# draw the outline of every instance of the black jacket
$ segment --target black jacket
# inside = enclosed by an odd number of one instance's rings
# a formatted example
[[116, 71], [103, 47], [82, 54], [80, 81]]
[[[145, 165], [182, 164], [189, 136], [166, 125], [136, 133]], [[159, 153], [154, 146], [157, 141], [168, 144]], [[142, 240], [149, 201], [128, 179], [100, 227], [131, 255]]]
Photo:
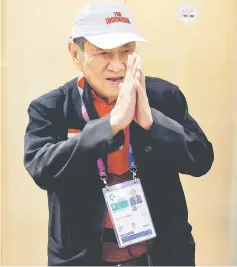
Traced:
[[[49, 220], [48, 259], [48, 265], [99, 265], [101, 260], [105, 204], [102, 193], [103, 184], [98, 175], [96, 160], [100, 157], [106, 159], [107, 154], [117, 150], [124, 143], [124, 135], [122, 131], [113, 138], [111, 135], [109, 123], [110, 115], [99, 119], [93, 106], [90, 92], [91, 88], [86, 81], [83, 96], [91, 121], [87, 123], [84, 122], [81, 111], [81, 101], [76, 78], [63, 86], [42, 96], [31, 103], [28, 110], [29, 118], [29, 123], [26, 130], [24, 150], [24, 163], [27, 170], [38, 186], [48, 191]], [[179, 177], [179, 173], [187, 174], [197, 177], [201, 176], [208, 172], [213, 162], [213, 151], [212, 146], [195, 120], [189, 115], [186, 100], [178, 87], [162, 79], [146, 77], [146, 86], [154, 123], [150, 131], [144, 130], [134, 122], [130, 125], [131, 141], [140, 179], [141, 179], [158, 237], [152, 250], [154, 265], [192, 265], [194, 261], [194, 243], [191, 233], [192, 228], [188, 222], [187, 208], [185, 198]], [[67, 139], [68, 129], [81, 129], [80, 133], [74, 137]]]

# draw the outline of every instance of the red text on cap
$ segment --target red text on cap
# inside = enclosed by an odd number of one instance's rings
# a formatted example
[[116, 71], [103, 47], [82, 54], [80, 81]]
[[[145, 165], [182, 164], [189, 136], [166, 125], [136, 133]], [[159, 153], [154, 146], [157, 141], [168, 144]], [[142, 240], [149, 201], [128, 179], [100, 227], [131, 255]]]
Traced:
[[130, 20], [128, 19], [130, 18], [124, 17], [122, 16], [121, 12], [114, 12], [115, 17], [114, 15], [114, 17], [105, 18], [107, 24], [116, 23], [120, 22], [123, 23], [131, 24]]

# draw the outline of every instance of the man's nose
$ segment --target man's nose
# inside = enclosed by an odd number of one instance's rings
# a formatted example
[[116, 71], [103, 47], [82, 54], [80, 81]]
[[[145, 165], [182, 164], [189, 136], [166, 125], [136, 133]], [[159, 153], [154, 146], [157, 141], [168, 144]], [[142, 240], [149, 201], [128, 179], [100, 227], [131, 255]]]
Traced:
[[108, 70], [111, 71], [115, 72], [117, 73], [122, 71], [126, 68], [125, 65], [124, 61], [122, 60], [118, 57], [111, 59], [108, 65]]

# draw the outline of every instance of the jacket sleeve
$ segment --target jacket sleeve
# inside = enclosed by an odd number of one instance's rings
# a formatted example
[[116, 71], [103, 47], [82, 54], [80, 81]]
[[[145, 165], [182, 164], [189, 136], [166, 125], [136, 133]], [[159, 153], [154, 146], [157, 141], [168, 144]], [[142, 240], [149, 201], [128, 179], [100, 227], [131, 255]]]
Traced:
[[153, 119], [153, 124], [149, 134], [151, 139], [153, 146], [158, 148], [158, 144], [162, 144], [168, 152], [170, 158], [170, 162], [174, 163], [178, 172], [198, 177], [207, 173], [211, 167], [214, 159], [213, 147], [198, 124], [189, 114], [186, 99], [178, 87], [174, 86], [167, 103], [172, 111], [173, 117], [165, 115], [157, 109], [151, 108]]
[[100, 119], [92, 120], [88, 122], [82, 131], [72, 138], [65, 140], [59, 140], [59, 132], [57, 124], [53, 120], [50, 114], [50, 109], [43, 104], [33, 100], [28, 109], [29, 120], [24, 139], [24, 163], [25, 167], [38, 186], [46, 190], [53, 188], [62, 179], [68, 179], [72, 176], [72, 172], [76, 172], [80, 173], [80, 169], [99, 158], [118, 149], [124, 143], [124, 136], [122, 132], [114, 137], [111, 135], [110, 120], [110, 114]]

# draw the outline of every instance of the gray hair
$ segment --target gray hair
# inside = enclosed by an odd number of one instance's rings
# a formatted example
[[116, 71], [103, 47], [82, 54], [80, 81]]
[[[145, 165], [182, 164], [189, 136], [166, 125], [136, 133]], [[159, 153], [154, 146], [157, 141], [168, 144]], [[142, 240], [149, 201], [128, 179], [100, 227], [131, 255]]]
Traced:
[[82, 53], [84, 50], [84, 45], [86, 41], [87, 40], [83, 37], [78, 37], [80, 38], [74, 38], [73, 41], [79, 48]]

